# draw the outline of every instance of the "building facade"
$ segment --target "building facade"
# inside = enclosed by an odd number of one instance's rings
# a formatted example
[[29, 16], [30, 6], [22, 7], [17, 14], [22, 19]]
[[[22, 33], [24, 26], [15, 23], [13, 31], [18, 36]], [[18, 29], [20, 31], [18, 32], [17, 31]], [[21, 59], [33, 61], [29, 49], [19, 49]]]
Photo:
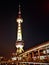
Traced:
[[33, 47], [21, 54], [19, 56], [23, 58], [20, 60], [24, 61], [23, 60], [26, 62], [42, 62], [49, 63], [49, 41], [46, 42], [42, 43], [41, 44], [41, 45]]

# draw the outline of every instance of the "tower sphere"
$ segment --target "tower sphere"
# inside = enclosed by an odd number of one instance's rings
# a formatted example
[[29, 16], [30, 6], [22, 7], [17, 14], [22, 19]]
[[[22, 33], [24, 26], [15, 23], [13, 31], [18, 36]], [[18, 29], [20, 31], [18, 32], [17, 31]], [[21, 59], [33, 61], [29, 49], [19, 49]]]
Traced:
[[18, 18], [15, 20], [19, 23], [22, 23], [23, 21], [23, 19], [22, 18]]

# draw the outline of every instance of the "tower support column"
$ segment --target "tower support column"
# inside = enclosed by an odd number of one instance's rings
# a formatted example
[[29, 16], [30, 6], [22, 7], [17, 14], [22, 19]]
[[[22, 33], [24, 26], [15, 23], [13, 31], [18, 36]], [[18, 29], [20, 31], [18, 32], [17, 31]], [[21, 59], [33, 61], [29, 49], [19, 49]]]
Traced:
[[38, 54], [39, 58], [38, 58], [40, 62], [40, 50], [38, 50]]

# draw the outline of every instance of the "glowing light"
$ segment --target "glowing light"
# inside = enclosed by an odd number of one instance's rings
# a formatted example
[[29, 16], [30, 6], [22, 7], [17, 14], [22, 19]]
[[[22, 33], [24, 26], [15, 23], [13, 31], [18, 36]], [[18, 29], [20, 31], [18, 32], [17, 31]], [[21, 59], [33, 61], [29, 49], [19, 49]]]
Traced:
[[47, 56], [40, 56], [40, 58], [41, 60], [45, 58]]
[[20, 30], [18, 30], [18, 33], [22, 31]]
[[17, 48], [21, 48], [22, 50], [23, 46], [24, 45], [16, 45]]
[[22, 24], [23, 20], [24, 19], [19, 18], [18, 17], [17, 22], [20, 23], [21, 22]]
[[44, 50], [43, 53], [46, 54], [46, 50]]
[[22, 39], [22, 35], [20, 31], [17, 36], [17, 41], [21, 41]]
[[21, 27], [18, 27], [18, 29], [21, 29]]
[[19, 26], [21, 26], [19, 22], [18, 25]]
[[13, 61], [16, 60], [16, 57], [13, 57], [12, 59]]
[[49, 53], [49, 49], [47, 49], [47, 53]]
[[21, 41], [22, 39], [22, 35], [21, 28], [21, 24], [20, 20], [22, 19], [18, 18], [19, 19], [18, 22], [19, 20], [18, 24], [18, 28], [17, 37], [17, 41]]

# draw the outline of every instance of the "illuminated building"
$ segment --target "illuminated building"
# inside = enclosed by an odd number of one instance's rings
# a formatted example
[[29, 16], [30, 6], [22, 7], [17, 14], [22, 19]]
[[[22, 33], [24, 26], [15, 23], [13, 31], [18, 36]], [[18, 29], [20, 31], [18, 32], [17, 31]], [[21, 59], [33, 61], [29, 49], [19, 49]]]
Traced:
[[45, 62], [49, 63], [49, 41], [45, 42], [37, 46], [33, 47], [29, 49], [23, 53], [18, 56], [22, 56], [22, 60], [23, 58], [26, 62], [30, 61], [31, 62]]
[[19, 54], [23, 52], [24, 50], [23, 51], [24, 43], [22, 39], [22, 35], [21, 24], [23, 22], [23, 18], [21, 16], [21, 11], [20, 6], [19, 4], [19, 9], [18, 16], [16, 20], [16, 21], [18, 24], [17, 34], [16, 47], [17, 48], [16, 53]]

